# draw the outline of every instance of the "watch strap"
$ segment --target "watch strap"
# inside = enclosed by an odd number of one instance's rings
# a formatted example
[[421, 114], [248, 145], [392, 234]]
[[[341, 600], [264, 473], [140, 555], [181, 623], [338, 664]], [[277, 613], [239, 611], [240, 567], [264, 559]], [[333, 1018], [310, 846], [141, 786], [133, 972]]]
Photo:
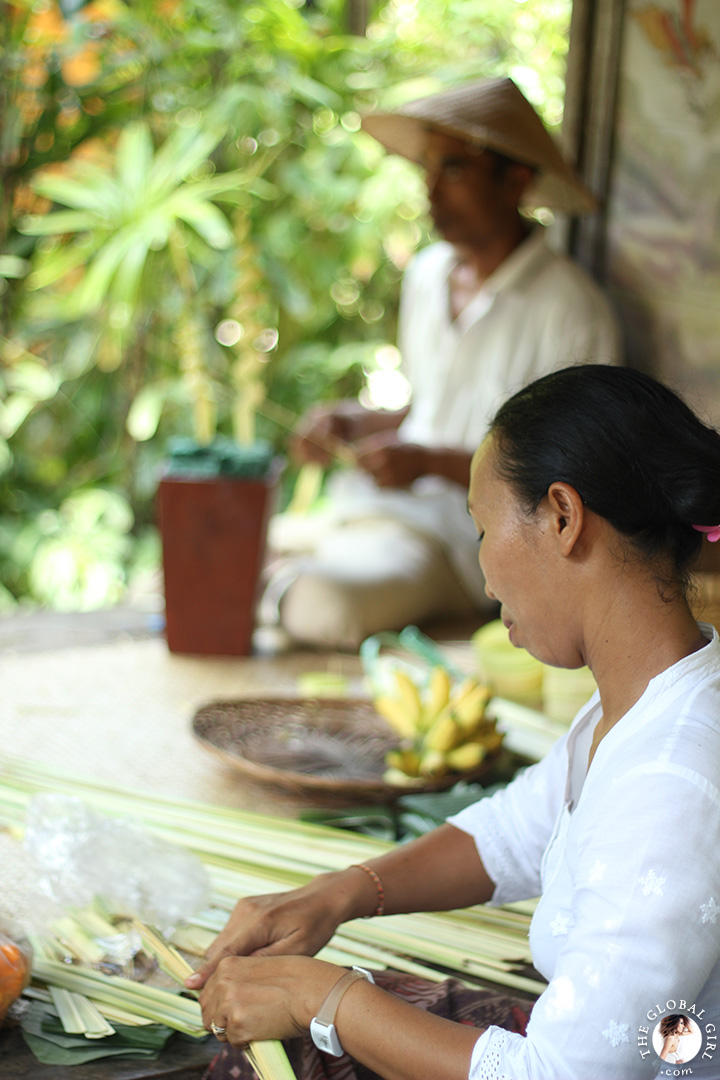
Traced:
[[314, 1019], [319, 1023], [327, 1026], [333, 1023], [340, 1001], [352, 983], [360, 979], [368, 979], [368, 975], [362, 970], [353, 969], [348, 971], [337, 981], [328, 994]]

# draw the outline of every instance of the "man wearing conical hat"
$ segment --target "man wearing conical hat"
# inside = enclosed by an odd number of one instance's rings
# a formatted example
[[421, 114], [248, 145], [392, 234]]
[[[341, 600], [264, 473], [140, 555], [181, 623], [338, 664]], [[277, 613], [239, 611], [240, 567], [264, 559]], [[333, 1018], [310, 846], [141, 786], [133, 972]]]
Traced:
[[594, 210], [595, 200], [563, 157], [531, 105], [508, 77], [477, 81], [365, 117], [362, 127], [388, 149], [418, 163], [425, 169], [431, 217], [441, 240], [418, 253], [407, 268], [400, 296], [399, 340], [404, 372], [413, 390], [409, 412], [368, 412], [355, 401], [313, 411], [294, 447], [300, 460], [330, 461], [323, 446], [340, 439], [353, 446], [358, 467], [333, 476], [333, 522], [280, 600], [280, 620], [292, 638], [319, 645], [353, 648], [371, 633], [447, 615], [466, 615], [488, 607], [477, 562], [477, 540], [465, 509], [470, 460], [499, 404], [522, 386], [553, 369], [575, 361], [615, 362], [620, 351], [615, 320], [600, 290], [577, 265], [549, 248], [544, 229], [522, 211], [543, 207], [571, 215]]

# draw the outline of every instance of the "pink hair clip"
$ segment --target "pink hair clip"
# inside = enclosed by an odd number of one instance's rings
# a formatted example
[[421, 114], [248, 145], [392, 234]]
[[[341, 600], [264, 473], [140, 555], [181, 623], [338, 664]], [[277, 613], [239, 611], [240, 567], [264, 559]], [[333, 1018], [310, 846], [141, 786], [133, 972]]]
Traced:
[[709, 526], [693, 525], [692, 527], [697, 531], [706, 534], [709, 542], [717, 542], [720, 538], [720, 525], [716, 526]]

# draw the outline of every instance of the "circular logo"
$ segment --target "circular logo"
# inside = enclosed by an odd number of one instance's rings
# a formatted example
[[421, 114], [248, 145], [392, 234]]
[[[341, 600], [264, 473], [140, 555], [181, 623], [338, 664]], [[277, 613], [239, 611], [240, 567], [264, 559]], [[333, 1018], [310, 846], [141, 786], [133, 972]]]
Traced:
[[696, 1021], [684, 1014], [671, 1014], [663, 1017], [654, 1028], [652, 1036], [652, 1046], [660, 1059], [672, 1064], [684, 1064], [696, 1057], [702, 1047], [702, 1033]]

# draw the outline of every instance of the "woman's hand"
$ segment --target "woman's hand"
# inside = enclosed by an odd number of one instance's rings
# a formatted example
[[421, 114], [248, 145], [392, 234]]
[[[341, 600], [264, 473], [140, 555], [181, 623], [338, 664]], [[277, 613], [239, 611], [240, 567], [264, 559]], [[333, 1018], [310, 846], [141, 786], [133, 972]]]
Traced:
[[250, 957], [225, 956], [217, 966], [200, 997], [204, 1025], [210, 1031], [212, 1024], [226, 1030], [225, 1039], [234, 1046], [243, 1046], [246, 1042], [295, 1037], [306, 1031], [329, 991], [344, 973], [344, 969], [318, 960], [298, 956]]
[[320, 875], [304, 887], [287, 892], [253, 897], [239, 901], [225, 927], [207, 951], [207, 959], [185, 983], [188, 988], [197, 990], [204, 986], [223, 958], [237, 956], [313, 956], [330, 940], [340, 923], [357, 914], [366, 914], [374, 899], [374, 887], [363, 872], [351, 869], [343, 872]]
[[[184, 982], [188, 989], [200, 990], [225, 956], [314, 956], [331, 938], [341, 923], [375, 913], [378, 901], [378, 888], [371, 875], [355, 864], [341, 871], [321, 874], [301, 888], [286, 892], [244, 899], [237, 904], [226, 926], [208, 950], [206, 962]], [[484, 868], [473, 837], [448, 823], [371, 861], [382, 882], [385, 913], [446, 910], [485, 902], [491, 898], [495, 887]]]
[[[342, 997], [335, 1016], [342, 1048], [370, 1070], [391, 1080], [414, 1080], [421, 1076], [442, 1077], [446, 1080], [467, 1080], [474, 1046], [482, 1031], [474, 1027], [444, 1019], [360, 979]], [[239, 1048], [251, 1041], [292, 1038], [306, 1032], [333, 987], [345, 973], [347, 969], [306, 957], [225, 957], [200, 996], [203, 1022], [208, 1029], [225, 1029], [218, 1037]]]

